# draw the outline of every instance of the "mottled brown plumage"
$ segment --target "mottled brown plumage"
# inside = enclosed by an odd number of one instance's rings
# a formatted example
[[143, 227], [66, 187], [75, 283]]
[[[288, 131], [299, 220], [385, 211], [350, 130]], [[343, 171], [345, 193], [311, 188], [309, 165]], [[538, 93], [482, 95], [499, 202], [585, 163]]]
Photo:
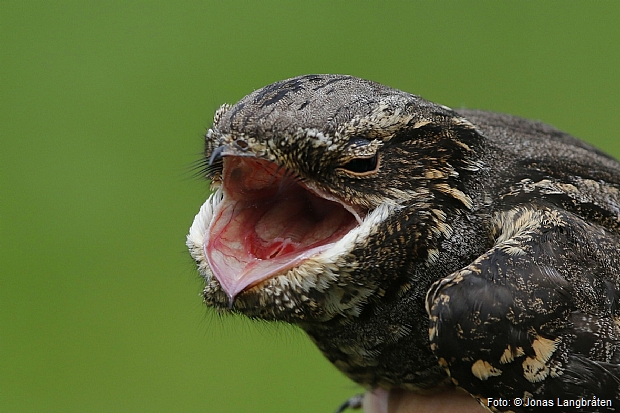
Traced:
[[[557, 399], [604, 398], [620, 409], [620, 165], [613, 159], [581, 141], [544, 124], [500, 114], [451, 109], [375, 83], [347, 76], [307, 75], [275, 83], [250, 94], [234, 105], [221, 107], [206, 138], [207, 173], [216, 192], [202, 207], [188, 235], [188, 246], [205, 280], [204, 301], [222, 312], [234, 311], [256, 319], [281, 320], [300, 326], [337, 368], [365, 387], [400, 388], [424, 393], [448, 386], [461, 386], [486, 406], [491, 399], [551, 399], [556, 404], [544, 411], [572, 411], [573, 407], [557, 406]], [[500, 411], [532, 411], [512, 404], [492, 407]], [[585, 406], [581, 411], [606, 411], [607, 407]]]

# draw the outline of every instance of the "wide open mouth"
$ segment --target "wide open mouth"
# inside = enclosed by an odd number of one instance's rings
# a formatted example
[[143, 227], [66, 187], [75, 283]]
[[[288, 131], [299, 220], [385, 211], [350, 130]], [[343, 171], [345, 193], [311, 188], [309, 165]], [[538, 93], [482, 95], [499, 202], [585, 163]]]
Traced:
[[283, 169], [270, 162], [250, 157], [225, 156], [222, 178], [223, 199], [217, 206], [207, 232], [204, 247], [206, 257], [213, 273], [231, 299], [245, 289], [300, 265], [303, 261], [328, 249], [357, 225], [356, 217], [340, 203], [323, 198], [299, 183]]

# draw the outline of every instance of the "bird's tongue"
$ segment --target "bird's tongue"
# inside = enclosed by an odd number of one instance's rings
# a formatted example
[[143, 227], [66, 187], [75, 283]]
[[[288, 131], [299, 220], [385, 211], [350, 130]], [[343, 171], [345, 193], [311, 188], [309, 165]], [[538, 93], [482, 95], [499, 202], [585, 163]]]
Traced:
[[213, 273], [226, 293], [233, 298], [241, 291], [298, 265], [306, 259], [327, 249], [356, 225], [356, 218], [340, 204], [317, 196], [297, 183], [275, 164], [249, 157], [225, 157], [223, 172], [223, 199], [216, 209], [214, 218], [208, 228], [205, 245], [206, 256]]

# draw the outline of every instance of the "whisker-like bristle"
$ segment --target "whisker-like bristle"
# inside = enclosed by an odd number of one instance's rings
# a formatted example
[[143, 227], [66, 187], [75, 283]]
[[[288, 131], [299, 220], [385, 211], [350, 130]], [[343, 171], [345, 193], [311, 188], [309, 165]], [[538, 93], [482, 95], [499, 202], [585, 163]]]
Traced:
[[221, 160], [210, 164], [208, 159], [203, 157], [191, 163], [189, 166], [191, 172], [190, 176], [193, 178], [207, 179], [211, 179], [219, 173], [222, 169], [223, 162]]

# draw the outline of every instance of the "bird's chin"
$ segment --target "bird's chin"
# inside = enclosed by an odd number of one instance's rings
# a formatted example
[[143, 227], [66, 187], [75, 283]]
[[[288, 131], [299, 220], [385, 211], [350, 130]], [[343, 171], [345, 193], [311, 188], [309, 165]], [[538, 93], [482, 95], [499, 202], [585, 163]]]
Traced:
[[188, 237], [188, 246], [203, 275], [212, 274], [219, 286], [224, 294], [213, 292], [214, 304], [225, 299], [231, 308], [236, 297], [251, 296], [250, 290], [262, 288], [267, 281], [277, 277], [287, 277], [292, 287], [303, 287], [304, 283], [317, 284], [312, 278], [304, 281], [305, 271], [295, 271], [308, 265], [312, 266], [312, 260], [332, 249], [361, 222], [360, 214], [342, 202], [323, 196], [273, 163], [252, 157], [228, 156], [224, 158], [221, 185], [203, 206], [194, 221]]

